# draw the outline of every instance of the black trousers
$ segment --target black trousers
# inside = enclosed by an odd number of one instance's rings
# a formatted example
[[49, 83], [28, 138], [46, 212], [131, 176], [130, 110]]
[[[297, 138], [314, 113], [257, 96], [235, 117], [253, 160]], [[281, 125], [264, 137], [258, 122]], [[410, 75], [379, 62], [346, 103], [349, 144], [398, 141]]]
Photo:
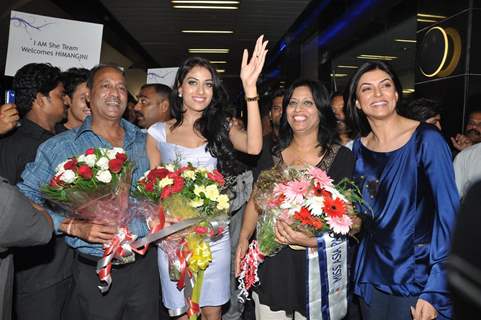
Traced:
[[62, 316], [65, 312], [65, 308], [70, 295], [72, 284], [72, 278], [67, 278], [62, 281], [44, 289], [31, 293], [16, 294], [15, 299], [15, 320], [32, 320], [45, 319], [54, 320], [69, 319]]
[[97, 287], [100, 283], [96, 271], [96, 262], [83, 255], [77, 255], [73, 265], [73, 288], [71, 300], [68, 306], [66, 319], [73, 320], [108, 320], [155, 320], [160, 319], [159, 306], [159, 296], [160, 286], [159, 273], [157, 267], [157, 254], [155, 246], [149, 250], [145, 256], [136, 255], [136, 262], [120, 266], [113, 266], [111, 273], [113, 281], [109, 291], [105, 294], [101, 293]]

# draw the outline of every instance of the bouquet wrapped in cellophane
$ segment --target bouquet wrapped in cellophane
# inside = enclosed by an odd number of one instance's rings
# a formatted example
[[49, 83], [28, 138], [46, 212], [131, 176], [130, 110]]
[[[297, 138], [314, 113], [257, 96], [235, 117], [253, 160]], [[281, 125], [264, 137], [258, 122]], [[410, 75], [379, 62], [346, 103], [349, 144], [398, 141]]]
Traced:
[[262, 172], [256, 184], [254, 196], [255, 206], [259, 213], [256, 231], [256, 239], [250, 243], [247, 253], [241, 261], [241, 272], [239, 276], [239, 299], [242, 303], [249, 295], [248, 290], [259, 282], [257, 271], [260, 264], [264, 261], [265, 257], [273, 256], [282, 249], [284, 245], [276, 241], [275, 232], [275, 226], [279, 218], [287, 222], [295, 230], [303, 232], [311, 236], [319, 237], [326, 233], [336, 236], [345, 236], [353, 229], [359, 228], [352, 203], [362, 201], [359, 192], [352, 182], [344, 180], [335, 186], [324, 170], [312, 166], [304, 167], [287, 167], [278, 165], [270, 170]]
[[135, 261], [135, 255], [128, 244], [137, 238], [127, 228], [134, 215], [129, 211], [129, 197], [133, 165], [122, 148], [89, 148], [82, 154], [68, 159], [57, 166], [55, 174], [48, 185], [43, 186], [41, 190], [44, 198], [50, 201], [54, 207], [60, 207], [57, 212], [68, 217], [102, 223], [114, 224], [118, 226], [118, 233], [109, 245], [104, 245], [104, 254], [97, 266], [97, 272], [100, 279], [106, 285], [100, 285], [99, 289], [103, 292], [108, 291], [112, 280], [110, 275], [111, 263], [121, 264]]
[[184, 229], [169, 236], [161, 241], [159, 245], [169, 258], [169, 267], [171, 279], [176, 281], [179, 290], [189, 285], [189, 289], [183, 292], [188, 295], [192, 286], [192, 296], [186, 296], [187, 304], [189, 306], [188, 315], [190, 319], [197, 319], [200, 312], [199, 302], [204, 272], [212, 260], [212, 255], [209, 244], [211, 240], [221, 235], [228, 225], [229, 198], [224, 192], [224, 177], [216, 170], [209, 170], [205, 168], [196, 168], [189, 164], [183, 167], [175, 163], [150, 169], [138, 182], [136, 193], [137, 197], [146, 199], [145, 207], [141, 209], [147, 215], [147, 219], [157, 219], [159, 213], [165, 217], [161, 219], [173, 224], [187, 223]]

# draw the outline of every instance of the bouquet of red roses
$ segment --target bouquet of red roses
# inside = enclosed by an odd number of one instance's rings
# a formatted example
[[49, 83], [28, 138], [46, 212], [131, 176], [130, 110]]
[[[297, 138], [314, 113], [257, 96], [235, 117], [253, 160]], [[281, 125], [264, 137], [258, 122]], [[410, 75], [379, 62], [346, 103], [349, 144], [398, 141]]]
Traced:
[[[150, 215], [156, 218], [159, 212], [164, 215], [166, 220], [177, 224], [189, 222], [185, 229], [168, 237], [161, 242], [160, 246], [169, 257], [169, 267], [172, 280], [177, 280], [178, 289], [190, 284], [189, 278], [194, 278], [193, 296], [188, 297], [190, 308], [188, 312], [190, 319], [196, 319], [200, 311], [198, 303], [200, 298], [200, 290], [202, 283], [204, 271], [212, 260], [212, 256], [209, 244], [209, 240], [221, 234], [226, 227], [228, 222], [229, 197], [223, 193], [224, 177], [216, 170], [210, 171], [205, 168], [196, 168], [191, 165], [181, 166], [175, 164], [162, 166], [150, 170], [138, 181], [136, 193], [138, 197], [146, 199], [151, 203], [158, 205]], [[186, 294], [190, 290], [184, 290]]]
[[259, 266], [267, 256], [274, 256], [284, 245], [276, 241], [275, 234], [275, 225], [279, 219], [286, 221], [296, 230], [317, 237], [327, 233], [337, 236], [345, 236], [354, 228], [359, 227], [354, 225], [356, 220], [352, 203], [362, 201], [358, 191], [352, 188], [353, 184], [346, 180], [335, 186], [332, 180], [323, 170], [316, 167], [287, 167], [277, 166], [272, 169], [265, 171], [260, 175], [256, 185], [256, 192], [254, 196], [255, 205], [261, 213], [258, 219], [256, 232], [257, 238], [249, 246], [247, 253], [241, 262], [241, 272], [239, 277], [240, 301], [245, 300], [248, 296], [248, 290], [259, 282], [257, 271]]
[[97, 272], [101, 280], [108, 285], [98, 287], [104, 293], [109, 289], [111, 281], [110, 271], [112, 260], [120, 264], [134, 261], [135, 256], [128, 244], [137, 238], [131, 234], [127, 226], [133, 217], [129, 210], [129, 197], [133, 165], [127, 158], [125, 151], [121, 148], [89, 148], [82, 154], [68, 159], [57, 166], [55, 174], [48, 185], [42, 186], [41, 191], [46, 199], [63, 209], [58, 211], [69, 217], [85, 220], [115, 223], [120, 230], [110, 245], [104, 247], [104, 254], [97, 267]]

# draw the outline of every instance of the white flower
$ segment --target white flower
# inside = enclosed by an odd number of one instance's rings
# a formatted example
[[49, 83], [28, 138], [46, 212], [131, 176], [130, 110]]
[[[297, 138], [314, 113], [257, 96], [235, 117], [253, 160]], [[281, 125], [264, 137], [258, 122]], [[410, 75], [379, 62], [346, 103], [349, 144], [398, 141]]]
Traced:
[[229, 208], [229, 199], [227, 195], [221, 194], [217, 199], [218, 203], [217, 205], [217, 209], [221, 210], [225, 210]]
[[106, 183], [110, 183], [112, 179], [112, 176], [109, 170], [101, 170], [97, 172], [96, 177], [100, 182]]
[[306, 203], [308, 208], [310, 209], [312, 214], [319, 217], [323, 215], [324, 200], [323, 197], [319, 197], [315, 196], [308, 199], [307, 199]]
[[187, 170], [182, 173], [182, 177], [187, 178], [193, 180], [195, 179], [195, 172], [192, 170]]
[[58, 173], [64, 172], [65, 171], [64, 167], [65, 163], [66, 163], [70, 160], [67, 160], [63, 162], [59, 164], [58, 164], [55, 170]]
[[96, 158], [95, 154], [91, 154], [84, 157], [84, 162], [91, 168], [93, 168], [95, 166]]
[[74, 182], [76, 178], [76, 175], [74, 171], [70, 170], [65, 170], [61, 176], [60, 175], [60, 180], [68, 184], [70, 184]]
[[202, 198], [198, 198], [196, 197], [195, 199], [190, 202], [190, 206], [193, 206], [191, 207], [197, 208], [203, 205], [204, 203], [204, 202]]
[[194, 188], [194, 193], [195, 195], [200, 197], [202, 192], [203, 193], [205, 194], [206, 191], [204, 186], [195, 185]]
[[111, 149], [107, 151], [106, 154], [107, 158], [111, 160], [116, 158], [117, 151], [113, 149]]
[[109, 159], [105, 157], [101, 157], [101, 158], [97, 160], [96, 165], [98, 167], [103, 171], [108, 170], [109, 168], [109, 164], [108, 166], [109, 160]]
[[210, 185], [205, 188], [205, 192], [204, 192], [207, 198], [214, 201], [217, 201], [217, 199], [219, 196], [219, 191], [216, 185]]
[[161, 188], [165, 188], [163, 187], [173, 184], [173, 179], [166, 177], [162, 179], [158, 182], [158, 186]]
[[165, 168], [171, 172], [174, 172], [175, 170], [175, 166], [172, 164], [169, 164], [165, 165]]

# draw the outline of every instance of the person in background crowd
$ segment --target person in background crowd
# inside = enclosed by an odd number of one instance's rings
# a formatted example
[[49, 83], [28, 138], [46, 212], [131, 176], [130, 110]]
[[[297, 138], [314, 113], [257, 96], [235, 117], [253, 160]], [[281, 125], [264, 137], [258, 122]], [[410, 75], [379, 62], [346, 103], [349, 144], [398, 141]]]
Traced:
[[6, 104], [0, 106], [0, 135], [6, 134], [8, 132], [14, 128], [15, 128], [20, 118], [19, 115], [18, 110], [17, 110], [15, 105], [13, 104]]
[[[279, 142], [275, 149], [275, 159], [271, 160], [271, 168], [276, 163], [288, 166], [305, 165], [317, 166], [323, 170], [336, 182], [351, 176], [354, 162], [351, 151], [336, 143], [335, 122], [329, 106], [329, 97], [326, 89], [317, 82], [306, 80], [297, 80], [288, 88], [284, 97], [282, 115], [280, 122]], [[306, 319], [308, 313], [307, 306], [307, 290], [306, 285], [308, 276], [307, 271], [306, 252], [307, 248], [317, 248], [317, 238], [294, 230], [286, 221], [278, 221], [276, 227], [279, 238], [276, 234], [276, 241], [286, 245], [275, 256], [266, 258], [259, 268], [259, 275], [260, 285], [254, 289], [253, 298], [255, 305], [256, 320], [270, 319], [282, 320], [289, 319]], [[255, 205], [255, 200], [252, 196], [247, 205], [241, 231], [235, 259], [236, 275], [240, 273], [240, 262], [247, 252], [249, 241], [255, 230], [259, 214]], [[302, 246], [301, 250], [293, 249], [288, 245]]]
[[137, 103], [134, 107], [137, 124], [142, 128], [147, 129], [154, 123], [167, 121], [171, 119], [169, 97], [170, 99], [171, 88], [163, 84], [147, 84], [142, 86], [137, 97]]
[[337, 121], [337, 126], [336, 126], [339, 137], [341, 144], [352, 150], [352, 145], [354, 136], [354, 132], [346, 125], [344, 111], [344, 100], [342, 95], [338, 93], [334, 93], [331, 99], [331, 107]]
[[277, 89], [272, 95], [272, 99], [270, 104], [270, 108], [269, 115], [271, 123], [272, 130], [270, 133], [263, 135], [263, 142], [261, 154], [257, 158], [257, 162], [253, 172], [254, 180], [255, 181], [262, 170], [272, 167], [272, 153], [273, 147], [278, 143], [280, 121], [282, 114], [282, 109], [283, 99], [285, 91], [284, 89]]
[[[16, 94], [16, 106], [23, 116], [20, 126], [0, 140], [0, 175], [8, 179], [11, 184], [15, 184], [21, 180], [20, 176], [26, 164], [34, 160], [39, 145], [54, 135], [54, 125], [64, 117], [64, 89], [60, 76], [60, 69], [47, 64], [37, 64], [33, 63], [26, 65], [18, 70], [12, 83]], [[73, 257], [73, 251], [66, 246], [62, 238], [54, 238], [47, 245], [30, 248], [19, 248], [14, 251], [15, 259], [15, 312], [17, 320], [30, 319], [60, 319], [67, 299], [69, 295], [71, 282], [71, 265]]]
[[[33, 208], [31, 204], [15, 187], [10, 185], [7, 180], [0, 177], [0, 318], [3, 320], [8, 320], [12, 319], [13, 290], [13, 270], [13, 255], [10, 248], [17, 247], [33, 246], [45, 244], [51, 239], [53, 230], [51, 218], [44, 210], [40, 211]], [[4, 132], [0, 126], [0, 133]]]
[[362, 193], [365, 204], [362, 212], [363, 230], [356, 260], [354, 276], [354, 293], [360, 297], [362, 316], [364, 320], [380, 319], [403, 320], [452, 319], [452, 308], [446, 283], [445, 264], [449, 250], [451, 236], [459, 203], [459, 197], [455, 183], [450, 149], [438, 130], [429, 125], [403, 117], [398, 112], [402, 91], [399, 79], [389, 65], [384, 62], [372, 61], [360, 66], [351, 79], [346, 96], [346, 118], [362, 135], [352, 144], [355, 158], [354, 178]]
[[440, 131], [442, 130], [441, 121], [441, 117], [442, 109], [441, 104], [434, 100], [429, 99], [425, 98], [420, 98], [412, 101], [407, 106], [401, 107], [400, 114], [405, 117], [414, 120], [431, 124], [437, 127]]
[[[265, 61], [267, 41], [261, 36], [257, 40], [253, 55], [248, 63], [248, 51], [244, 50], [240, 74], [247, 104], [247, 131], [239, 126], [227, 112], [227, 94], [214, 67], [205, 59], [198, 57], [188, 58], [179, 68], [176, 76], [171, 107], [173, 119], [165, 123], [159, 122], [148, 129], [147, 146], [151, 168], [156, 167], [160, 162], [169, 163], [179, 160], [184, 165], [189, 162], [195, 166], [218, 170], [226, 177], [238, 176], [242, 172], [235, 157], [235, 150], [250, 154], [259, 154], [262, 146], [262, 132], [256, 83]], [[223, 234], [211, 243], [213, 259], [206, 271], [200, 299], [202, 318], [206, 320], [221, 320], [221, 306], [229, 301], [230, 297], [231, 246], [229, 230], [225, 230]], [[170, 281], [168, 256], [159, 248], [159, 268], [164, 304], [169, 310], [171, 316], [182, 316], [178, 319], [187, 319], [187, 308], [183, 293], [177, 289], [177, 281]]]
[[451, 141], [454, 147], [459, 151], [460, 151], [474, 144], [481, 142], [481, 109], [475, 109], [469, 113], [466, 125], [464, 134], [458, 134], [454, 137], [451, 137]]
[[453, 302], [454, 315], [453, 319], [478, 319], [481, 312], [481, 283], [479, 279], [481, 272], [481, 257], [476, 245], [481, 242], [481, 221], [479, 217], [481, 205], [481, 181], [478, 181], [468, 189], [462, 202], [459, 212], [453, 236], [453, 240], [447, 265], [448, 281]]
[[33, 160], [39, 145], [55, 134], [55, 124], [63, 119], [65, 109], [63, 104], [64, 88], [60, 76], [60, 69], [47, 64], [40, 64], [32, 63], [24, 66], [16, 72], [13, 82], [13, 86], [16, 93], [16, 106], [22, 118], [20, 122], [21, 125], [0, 140], [0, 175], [9, 180], [10, 184], [15, 184], [19, 181], [21, 173], [27, 163]]
[[462, 198], [465, 195], [468, 189], [476, 182], [481, 179], [481, 144], [478, 143], [464, 149], [459, 153], [456, 156], [453, 163], [455, 172], [456, 185], [459, 193]]
[[126, 110], [124, 111], [123, 118], [130, 122], [130, 123], [137, 124], [137, 116], [135, 111], [134, 108], [137, 103], [134, 98], [130, 95], [128, 95], [128, 101]]
[[58, 123], [56, 126], [56, 132], [57, 134], [67, 130], [79, 127], [83, 122], [85, 118], [91, 114], [90, 109], [87, 103], [88, 89], [86, 83], [89, 74], [89, 70], [82, 68], [71, 68], [62, 73], [62, 84], [63, 82], [65, 92], [64, 103], [67, 107], [67, 121], [64, 123]]
[[[159, 318], [159, 281], [156, 263], [156, 249], [151, 249], [143, 256], [137, 255], [134, 263], [112, 266], [112, 273], [115, 280], [108, 292], [103, 295], [98, 288], [99, 281], [96, 271], [97, 262], [103, 256], [103, 245], [111, 242], [119, 228], [115, 225], [64, 217], [52, 211], [48, 211], [53, 218], [55, 233], [65, 235], [65, 242], [74, 249], [76, 253], [72, 268], [73, 280], [72, 293], [65, 318], [71, 320], [97, 319], [148, 320]], [[91, 70], [87, 83], [89, 90], [89, 100], [92, 116], [88, 116], [80, 127], [66, 131], [50, 139], [40, 146], [35, 161], [28, 164], [22, 175], [23, 181], [18, 184], [19, 189], [36, 204], [46, 204], [39, 189], [48, 183], [55, 173], [56, 167], [68, 158], [83, 153], [89, 148], [100, 147], [105, 148], [122, 147], [135, 166], [131, 181], [137, 181], [148, 169], [148, 160], [145, 151], [145, 134], [136, 126], [121, 118], [127, 106], [127, 93], [126, 82], [123, 72], [118, 67], [110, 65], [99, 65]], [[141, 237], [147, 233], [146, 226], [135, 219], [129, 226], [131, 232]], [[23, 301], [22, 309], [32, 309], [29, 301]], [[51, 302], [44, 306], [51, 309], [55, 303]], [[55, 319], [52, 317], [38, 317], [35, 319]], [[61, 299], [56, 294], [52, 299]], [[39, 280], [32, 280], [35, 284]]]

